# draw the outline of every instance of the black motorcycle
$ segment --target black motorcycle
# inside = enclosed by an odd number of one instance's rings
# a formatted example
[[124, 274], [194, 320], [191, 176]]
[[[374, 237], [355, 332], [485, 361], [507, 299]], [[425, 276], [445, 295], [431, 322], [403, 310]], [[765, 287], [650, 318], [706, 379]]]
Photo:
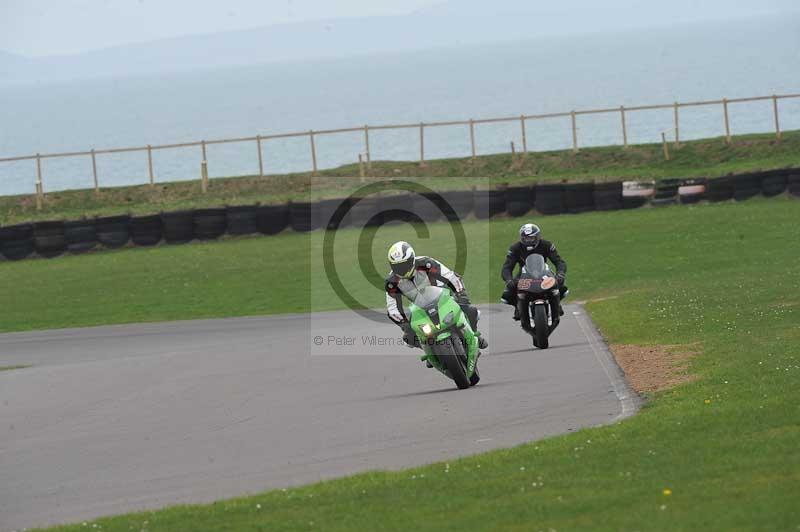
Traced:
[[517, 283], [517, 306], [522, 327], [533, 339], [533, 346], [546, 350], [549, 346], [549, 337], [559, 324], [560, 292], [556, 279], [546, 263], [543, 255], [533, 254], [527, 258]]

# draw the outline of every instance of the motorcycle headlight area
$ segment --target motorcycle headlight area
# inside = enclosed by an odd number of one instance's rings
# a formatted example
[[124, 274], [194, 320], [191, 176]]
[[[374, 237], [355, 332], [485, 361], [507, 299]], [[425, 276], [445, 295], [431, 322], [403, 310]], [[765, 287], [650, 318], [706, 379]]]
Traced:
[[426, 336], [430, 336], [432, 334], [433, 330], [433, 329], [430, 324], [425, 324], [421, 325], [421, 330]]

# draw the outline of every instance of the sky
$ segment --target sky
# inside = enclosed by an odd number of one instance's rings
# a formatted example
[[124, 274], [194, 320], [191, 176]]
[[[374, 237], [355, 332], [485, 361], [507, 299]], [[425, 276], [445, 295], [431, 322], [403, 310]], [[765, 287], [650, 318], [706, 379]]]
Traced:
[[437, 4], [440, 0], [176, 0], [0, 0], [0, 50], [30, 56], [76, 53], [89, 50], [137, 42], [143, 42], [179, 36], [267, 26], [306, 20], [395, 15], [409, 13]]
[[[796, 0], [674, 0], [666, 3], [647, 0], [313, 0], [0, 0], [0, 50], [32, 57], [71, 54], [127, 44], [161, 40], [166, 38], [256, 28], [308, 21], [415, 14], [414, 19], [402, 18], [395, 21], [413, 42], [413, 30], [434, 16], [457, 29], [460, 23], [455, 19], [466, 16], [482, 21], [499, 20], [504, 16], [517, 20], [530, 20], [533, 34], [538, 20], [542, 29], [566, 33], [577, 28], [583, 31], [623, 29], [627, 26], [639, 28], [699, 20], [721, 19], [798, 10], [800, 6]], [[327, 37], [320, 33], [325, 38], [316, 40], [323, 51]]]

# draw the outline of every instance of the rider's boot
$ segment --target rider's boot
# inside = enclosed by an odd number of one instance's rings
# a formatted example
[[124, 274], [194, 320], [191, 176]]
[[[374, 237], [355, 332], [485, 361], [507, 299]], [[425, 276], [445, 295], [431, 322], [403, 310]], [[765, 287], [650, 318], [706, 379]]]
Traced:
[[520, 316], [520, 311], [518, 307], [516, 305], [514, 308], [513, 320], [518, 321], [520, 321], [521, 317]]
[[480, 349], [485, 349], [489, 346], [488, 342], [483, 336], [479, 335], [478, 338], [478, 345]]

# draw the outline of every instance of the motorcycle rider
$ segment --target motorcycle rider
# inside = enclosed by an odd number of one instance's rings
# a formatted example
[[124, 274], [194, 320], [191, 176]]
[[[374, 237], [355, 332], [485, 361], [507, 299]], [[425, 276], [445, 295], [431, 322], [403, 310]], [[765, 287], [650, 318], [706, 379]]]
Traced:
[[416, 256], [413, 247], [406, 242], [400, 241], [392, 245], [388, 252], [388, 261], [392, 271], [387, 278], [385, 284], [387, 309], [389, 318], [403, 330], [405, 343], [411, 347], [419, 347], [419, 342], [404, 312], [402, 300], [403, 295], [413, 301], [413, 294], [416, 290], [415, 279], [415, 273], [421, 272], [427, 275], [429, 281], [432, 286], [445, 286], [450, 289], [456, 302], [460, 305], [472, 328], [478, 337], [479, 348], [484, 349], [488, 347], [488, 341], [477, 331], [477, 324], [479, 317], [479, 310], [471, 305], [466, 289], [460, 276], [435, 259], [425, 256]]
[[[556, 249], [555, 245], [551, 242], [541, 238], [541, 230], [536, 224], [528, 223], [522, 226], [519, 231], [519, 241], [511, 245], [502, 268], [502, 277], [506, 284], [501, 301], [514, 307], [514, 320], [520, 320], [519, 311], [516, 304], [517, 300], [517, 282], [520, 275], [514, 276], [514, 270], [517, 265], [524, 266], [526, 259], [533, 254], [538, 254], [551, 261], [556, 267], [556, 278], [562, 300], [568, 293], [568, 289], [565, 284], [567, 265]], [[559, 300], [559, 314], [563, 316], [563, 310]]]

